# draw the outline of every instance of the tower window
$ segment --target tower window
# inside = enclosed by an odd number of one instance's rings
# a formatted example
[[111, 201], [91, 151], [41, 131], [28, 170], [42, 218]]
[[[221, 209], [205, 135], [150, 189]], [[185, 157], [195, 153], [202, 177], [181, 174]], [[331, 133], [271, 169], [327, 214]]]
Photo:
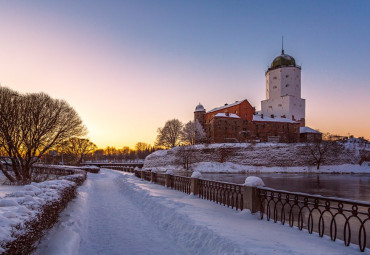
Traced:
[[285, 87], [289, 87], [289, 84], [286, 84]]
[[270, 106], [268, 107], [272, 109], [272, 106]]
[[277, 87], [278, 86], [273, 86], [273, 89], [276, 89]]
[[282, 107], [282, 104], [277, 105], [280, 107]]
[[278, 78], [275, 76], [272, 78], [275, 80]]
[[290, 76], [288, 75], [284, 76], [287, 78]]

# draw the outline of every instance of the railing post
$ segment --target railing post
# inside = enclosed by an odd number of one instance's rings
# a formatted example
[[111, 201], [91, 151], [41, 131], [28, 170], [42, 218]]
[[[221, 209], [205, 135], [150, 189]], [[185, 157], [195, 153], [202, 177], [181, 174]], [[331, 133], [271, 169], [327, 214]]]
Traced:
[[258, 195], [258, 192], [257, 187], [245, 186], [244, 185], [243, 196], [243, 208], [251, 210], [252, 215], [260, 210], [260, 199]]
[[144, 180], [145, 174], [143, 170], [144, 169], [140, 169], [141, 173], [141, 179]]
[[156, 171], [157, 170], [153, 169], [151, 171], [151, 182], [155, 183], [156, 181]]
[[165, 187], [167, 187], [167, 188], [171, 186], [170, 183], [170, 176], [173, 175], [173, 171], [171, 170], [167, 170], [165, 174]]
[[190, 194], [194, 195], [198, 195], [199, 193], [199, 179], [197, 178], [191, 178], [191, 181]]
[[258, 193], [258, 186], [264, 186], [262, 179], [258, 177], [251, 176], [246, 178], [243, 189], [243, 208], [245, 209], [249, 209], [251, 212], [253, 214], [259, 211], [260, 209], [261, 202]]
[[199, 180], [202, 176], [200, 172], [196, 171], [194, 171], [191, 176], [190, 183], [190, 194], [194, 195], [198, 195], [199, 193]]

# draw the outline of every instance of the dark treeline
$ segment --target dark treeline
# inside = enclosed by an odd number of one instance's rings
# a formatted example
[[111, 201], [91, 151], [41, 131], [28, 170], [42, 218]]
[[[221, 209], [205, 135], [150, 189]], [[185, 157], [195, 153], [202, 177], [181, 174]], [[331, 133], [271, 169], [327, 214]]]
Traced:
[[[103, 149], [98, 148], [84, 155], [83, 162], [100, 162], [104, 161], [111, 162], [117, 162], [142, 160], [157, 149], [149, 144], [141, 142], [138, 142], [133, 150], [128, 145], [121, 148], [117, 148], [113, 146], [109, 146]], [[63, 163], [68, 165], [71, 160], [71, 155], [62, 153], [61, 151], [52, 151], [43, 157], [43, 162], [50, 164], [58, 164]]]

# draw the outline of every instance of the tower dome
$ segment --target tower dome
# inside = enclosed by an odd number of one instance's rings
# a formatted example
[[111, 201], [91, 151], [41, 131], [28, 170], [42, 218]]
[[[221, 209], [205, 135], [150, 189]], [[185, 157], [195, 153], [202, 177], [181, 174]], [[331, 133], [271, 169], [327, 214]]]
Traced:
[[203, 107], [204, 106], [199, 103], [196, 107], [195, 112], [201, 112], [205, 111], [205, 108]]
[[270, 70], [282, 67], [287, 67], [291, 66], [296, 67], [296, 63], [294, 58], [291, 56], [284, 53], [284, 50], [282, 50], [282, 54], [274, 59], [269, 69]]

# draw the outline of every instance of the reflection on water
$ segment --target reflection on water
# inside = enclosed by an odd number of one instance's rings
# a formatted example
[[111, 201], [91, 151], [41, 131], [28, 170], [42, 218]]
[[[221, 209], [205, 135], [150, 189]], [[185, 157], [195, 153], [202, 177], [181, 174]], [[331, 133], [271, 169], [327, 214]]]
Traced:
[[370, 202], [370, 174], [320, 174], [278, 174], [280, 173], [268, 174], [216, 174], [202, 173], [203, 178], [207, 179], [240, 184], [244, 183], [246, 177], [251, 175], [261, 177], [267, 187], [283, 190], [313, 194], [317, 194], [325, 196], [353, 199], [357, 200]]

